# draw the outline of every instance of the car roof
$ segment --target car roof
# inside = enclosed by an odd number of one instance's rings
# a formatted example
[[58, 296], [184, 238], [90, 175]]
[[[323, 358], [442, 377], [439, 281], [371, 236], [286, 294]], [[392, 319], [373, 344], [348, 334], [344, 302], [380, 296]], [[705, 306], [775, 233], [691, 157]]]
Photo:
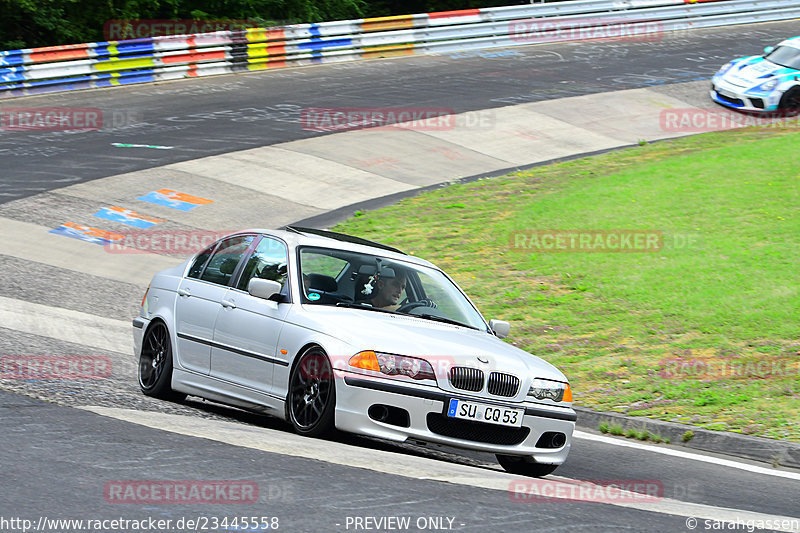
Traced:
[[788, 46], [800, 49], [800, 36], [796, 36], [798, 37], [793, 37], [785, 40], [779, 43], [778, 42], [778, 46]]
[[300, 246], [314, 246], [375, 255], [426, 266], [438, 268], [428, 261], [408, 254], [396, 248], [377, 242], [350, 235], [322, 230], [292, 226], [286, 226], [285, 229], [249, 229], [236, 232], [230, 235], [249, 233], [257, 233], [275, 236], [283, 240], [293, 248]]

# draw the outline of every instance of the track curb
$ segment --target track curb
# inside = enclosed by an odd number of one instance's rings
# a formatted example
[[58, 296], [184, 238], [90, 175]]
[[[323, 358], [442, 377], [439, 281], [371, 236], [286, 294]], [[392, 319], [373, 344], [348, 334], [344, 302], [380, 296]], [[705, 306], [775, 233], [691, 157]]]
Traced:
[[[629, 416], [620, 413], [596, 411], [585, 407], [573, 406], [578, 415], [576, 426], [581, 429], [598, 431], [600, 423], [617, 424], [625, 430], [647, 431], [664, 439], [669, 438], [671, 443], [665, 446], [675, 446], [728, 455], [768, 463], [775, 467], [782, 466], [800, 468], [800, 444], [796, 443], [723, 431], [713, 431], [686, 424]], [[692, 432], [692, 437], [684, 443], [683, 436], [688, 432]]]

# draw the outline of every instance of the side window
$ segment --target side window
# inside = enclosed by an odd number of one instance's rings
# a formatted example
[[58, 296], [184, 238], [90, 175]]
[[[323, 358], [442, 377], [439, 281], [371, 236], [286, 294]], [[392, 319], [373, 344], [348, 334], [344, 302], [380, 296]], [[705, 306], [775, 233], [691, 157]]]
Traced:
[[231, 237], [223, 241], [209, 261], [200, 278], [202, 280], [222, 285], [227, 285], [238, 263], [254, 239], [254, 235], [244, 235]]
[[201, 252], [195, 259], [190, 268], [187, 275], [191, 278], [199, 278], [203, 270], [203, 268], [211, 255], [216, 244], [216, 243]]
[[272, 238], [264, 237], [258, 244], [252, 255], [248, 260], [242, 272], [237, 288], [246, 291], [250, 280], [255, 277], [279, 282], [283, 288], [287, 277], [287, 249], [284, 243]]

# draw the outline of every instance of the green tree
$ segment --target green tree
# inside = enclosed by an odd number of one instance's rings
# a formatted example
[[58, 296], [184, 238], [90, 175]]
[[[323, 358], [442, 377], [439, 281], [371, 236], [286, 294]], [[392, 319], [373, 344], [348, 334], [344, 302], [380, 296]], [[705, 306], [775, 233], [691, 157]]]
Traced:
[[104, 40], [103, 25], [112, 20], [163, 19], [222, 19], [253, 20], [259, 23], [303, 23], [483, 7], [521, 3], [505, 0], [351, 0], [0, 0], [0, 49], [4, 50], [99, 41]]

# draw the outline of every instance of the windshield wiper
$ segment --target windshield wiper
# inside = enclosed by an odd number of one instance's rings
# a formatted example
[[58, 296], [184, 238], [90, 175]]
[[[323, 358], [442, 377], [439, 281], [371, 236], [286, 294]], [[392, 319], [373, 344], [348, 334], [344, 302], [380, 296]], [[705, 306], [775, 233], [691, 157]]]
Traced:
[[474, 326], [457, 321], [446, 317], [424, 313], [418, 315], [414, 314], [409, 316], [414, 316], [431, 320], [450, 324], [465, 327], [472, 329], [479, 329]]

